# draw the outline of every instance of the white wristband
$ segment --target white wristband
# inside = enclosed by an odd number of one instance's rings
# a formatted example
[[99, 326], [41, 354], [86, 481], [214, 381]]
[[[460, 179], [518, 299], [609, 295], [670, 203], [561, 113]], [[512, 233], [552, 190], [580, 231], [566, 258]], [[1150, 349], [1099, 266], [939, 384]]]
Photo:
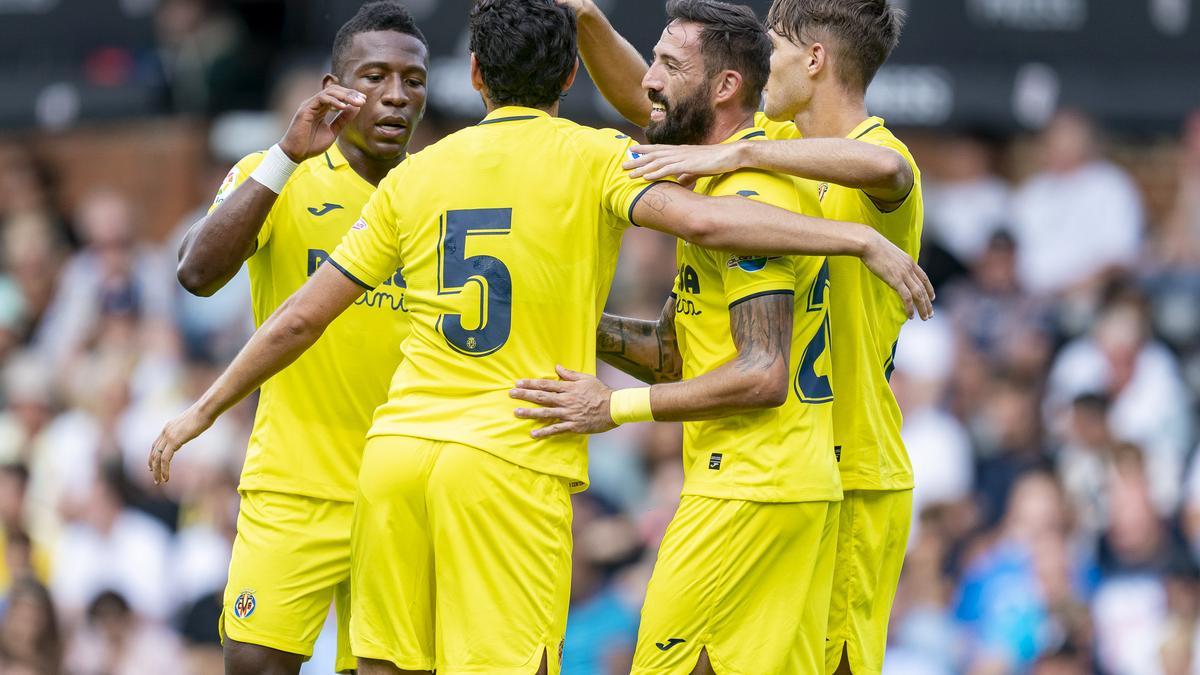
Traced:
[[280, 194], [291, 175], [299, 165], [291, 160], [276, 143], [267, 151], [263, 160], [249, 177], [278, 195]]

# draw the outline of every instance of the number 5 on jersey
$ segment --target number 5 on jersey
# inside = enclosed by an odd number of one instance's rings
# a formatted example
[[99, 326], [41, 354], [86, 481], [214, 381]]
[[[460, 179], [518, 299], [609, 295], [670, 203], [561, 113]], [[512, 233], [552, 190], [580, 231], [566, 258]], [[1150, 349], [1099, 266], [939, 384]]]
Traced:
[[822, 320], [816, 332], [805, 349], [794, 382], [794, 388], [799, 400], [805, 403], [816, 404], [832, 402], [833, 393], [828, 376], [816, 374], [816, 367], [818, 359], [828, 348], [829, 318], [826, 303], [826, 294], [829, 284], [829, 271], [827, 260], [822, 266], [810, 290], [807, 312], [822, 312]]
[[465, 256], [466, 245], [469, 237], [505, 236], [511, 233], [511, 208], [496, 208], [447, 211], [443, 219], [438, 254], [439, 278], [438, 295], [460, 295], [469, 289], [476, 291], [479, 297], [478, 324], [473, 328], [464, 327], [461, 314], [441, 314], [436, 325], [450, 346], [461, 353], [475, 357], [486, 356], [500, 349], [507, 342], [511, 327], [512, 279], [509, 270], [501, 260], [489, 255]]

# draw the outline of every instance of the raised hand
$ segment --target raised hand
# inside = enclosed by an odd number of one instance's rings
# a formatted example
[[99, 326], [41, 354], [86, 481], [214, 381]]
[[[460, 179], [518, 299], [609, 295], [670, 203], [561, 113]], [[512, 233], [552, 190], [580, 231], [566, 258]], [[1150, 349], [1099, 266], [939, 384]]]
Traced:
[[[332, 145], [341, 131], [359, 112], [366, 101], [365, 95], [355, 90], [331, 84], [301, 105], [279, 144], [284, 153], [296, 164], [322, 153]], [[337, 115], [329, 122], [326, 118], [331, 111], [338, 111]]]

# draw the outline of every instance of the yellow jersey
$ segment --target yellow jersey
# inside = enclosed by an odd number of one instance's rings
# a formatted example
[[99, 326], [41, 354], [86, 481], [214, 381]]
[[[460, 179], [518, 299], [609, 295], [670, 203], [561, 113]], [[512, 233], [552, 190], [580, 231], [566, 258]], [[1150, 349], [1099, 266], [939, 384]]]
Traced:
[[[395, 267], [379, 289], [364, 293], [348, 311], [331, 323], [320, 339], [296, 361], [262, 386], [239, 489], [273, 491], [346, 502], [354, 501], [361, 455], [375, 408], [386, 400], [390, 378], [401, 359], [400, 344], [408, 333], [404, 278]], [[247, 261], [255, 323], [259, 326], [318, 269], [351, 226], [376, 188], [356, 173], [335, 144], [328, 151], [301, 164], [287, 182], [260, 229], [255, 252]], [[211, 209], [215, 209], [261, 163], [264, 153], [254, 153], [241, 160], [228, 174]]]
[[595, 373], [595, 333], [615, 270], [619, 244], [637, 201], [652, 184], [630, 178], [620, 165], [630, 157], [631, 139], [615, 130], [594, 130], [534, 109], [510, 106], [496, 109], [477, 125], [453, 134], [407, 159], [387, 176], [330, 260], [365, 288], [376, 288], [400, 264], [408, 283], [407, 305], [412, 329], [402, 348], [406, 357], [393, 379], [387, 403], [378, 409], [369, 436], [400, 435], [469, 445], [531, 470], [568, 478], [574, 491], [587, 487], [587, 438], [573, 434], [538, 440], [529, 437], [536, 423], [514, 417], [513, 410], [525, 404], [508, 396], [517, 379], [532, 377], [556, 378], [555, 365]]
[[[907, 319], [900, 296], [865, 267], [859, 259], [833, 256], [830, 260], [831, 306], [830, 315], [835, 379], [834, 431], [841, 458], [840, 465], [844, 489], [897, 490], [913, 488], [912, 466], [900, 435], [902, 415], [888, 381], [901, 328]], [[921, 174], [908, 148], [887, 129], [882, 118], [870, 117], [857, 126], [847, 137], [895, 150], [911, 165], [915, 183], [904, 201], [892, 210], [883, 211], [861, 190], [821, 182], [822, 207], [826, 218], [869, 224], [916, 260], [919, 256], [923, 219]], [[776, 140], [801, 137], [793, 124], [774, 122], [767, 132]]]
[[[731, 309], [740, 303], [773, 293], [790, 296], [794, 305], [790, 358], [791, 388], [786, 402], [778, 407], [752, 411], [718, 419], [684, 423], [684, 495], [766, 502], [837, 501], [842, 497], [833, 439], [833, 395], [828, 319], [829, 271], [824, 256], [792, 256], [770, 257], [739, 256], [696, 246], [680, 240], [677, 244], [678, 273], [675, 284], [675, 322], [685, 379], [700, 376], [736, 358], [737, 351], [731, 332]], [[776, 173], [746, 169], [698, 180], [695, 191], [712, 197], [737, 195], [810, 216], [821, 217], [816, 184]], [[741, 130], [725, 142], [765, 138], [762, 128]]]

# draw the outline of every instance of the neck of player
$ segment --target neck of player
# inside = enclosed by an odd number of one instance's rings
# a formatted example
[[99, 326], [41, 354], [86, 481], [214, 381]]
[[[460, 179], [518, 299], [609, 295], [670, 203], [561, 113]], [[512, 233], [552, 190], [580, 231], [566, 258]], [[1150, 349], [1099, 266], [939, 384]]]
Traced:
[[863, 94], [849, 91], [838, 83], [830, 81], [815, 92], [807, 107], [795, 117], [794, 122], [804, 138], [844, 138], [869, 117]]
[[708, 145], [719, 144], [725, 141], [741, 130], [753, 127], [755, 112], [748, 112], [738, 107], [723, 108], [718, 106], [715, 116], [714, 121], [702, 144]]
[[365, 180], [376, 187], [390, 171], [403, 161], [407, 154], [406, 150], [398, 156], [390, 159], [379, 159], [370, 157], [362, 150], [340, 136], [336, 141], [339, 149], [353, 170]]

